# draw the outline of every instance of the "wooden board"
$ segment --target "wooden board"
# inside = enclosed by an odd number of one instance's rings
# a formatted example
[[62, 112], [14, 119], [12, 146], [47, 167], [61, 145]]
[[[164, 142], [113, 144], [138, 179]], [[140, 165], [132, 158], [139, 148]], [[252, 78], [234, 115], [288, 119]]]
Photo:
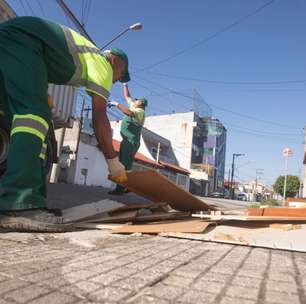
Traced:
[[127, 211], [119, 212], [115, 214], [106, 214], [101, 217], [99, 217], [97, 216], [86, 221], [86, 222], [103, 223], [123, 223], [132, 222], [136, 218], [138, 211], [139, 210], [129, 210], [131, 211]]
[[122, 185], [137, 194], [150, 200], [154, 202], [166, 202], [174, 209], [181, 211], [189, 211], [196, 212], [194, 211], [216, 210], [216, 208], [208, 205], [188, 192], [179, 187], [174, 183], [162, 175], [155, 171], [151, 170], [146, 170], [142, 171], [134, 171], [128, 173], [128, 182]]
[[145, 215], [141, 215], [136, 217], [135, 221], [138, 222], [150, 222], [168, 220], [175, 220], [177, 219], [189, 217], [191, 214], [190, 212], [185, 212], [181, 211], [183, 212], [169, 212], [165, 213], [155, 212], [151, 214]]
[[90, 223], [84, 222], [86, 223], [79, 222], [81, 223], [76, 223], [75, 222], [74, 227], [78, 228], [89, 229], [97, 229], [106, 230], [110, 230], [121, 227], [123, 225], [121, 224], [109, 224], [105, 223], [105, 224], [94, 223]]
[[158, 208], [169, 207], [167, 203], [141, 203], [139, 204], [126, 204], [122, 207], [119, 208], [115, 210], [110, 212], [111, 213], [115, 213], [123, 211], [134, 210], [138, 210], [143, 208], [148, 209], [154, 209]]
[[124, 204], [119, 203], [115, 201], [107, 199], [88, 204], [85, 204], [62, 210], [62, 214], [64, 221], [65, 222], [69, 222], [84, 221], [98, 215], [103, 215], [111, 211], [116, 210], [124, 206]]
[[169, 232], [190, 233], [201, 233], [205, 231], [205, 229], [213, 222], [207, 222], [200, 220], [192, 219], [188, 219], [190, 220], [171, 221], [160, 223], [153, 223], [141, 225], [124, 225], [118, 228], [112, 230], [113, 233], [120, 233], [127, 234], [140, 232], [139, 233], [155, 234]]
[[300, 208], [280, 207], [277, 207], [273, 208], [249, 208], [248, 210], [248, 214], [249, 216], [253, 216], [278, 217], [297, 217], [306, 218], [306, 208]]
[[255, 216], [235, 215], [222, 215], [218, 216], [201, 214], [192, 214], [192, 217], [200, 218], [204, 220], [219, 221], [241, 221], [245, 222], [250, 221], [265, 221], [284, 222], [288, 222], [292, 221], [296, 222], [304, 222], [306, 221], [306, 217], [291, 217], [271, 216]]

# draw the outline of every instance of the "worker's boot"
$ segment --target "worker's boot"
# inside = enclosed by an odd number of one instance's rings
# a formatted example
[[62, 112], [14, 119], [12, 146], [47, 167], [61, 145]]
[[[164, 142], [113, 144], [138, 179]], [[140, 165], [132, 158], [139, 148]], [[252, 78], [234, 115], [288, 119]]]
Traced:
[[117, 185], [115, 189], [108, 192], [108, 194], [113, 195], [121, 195], [126, 194], [130, 192], [130, 190], [119, 185]]
[[45, 209], [32, 209], [30, 210], [23, 210], [1, 211], [0, 214], [0, 228], [7, 230], [13, 231], [28, 232], [60, 232], [71, 231], [73, 227], [71, 223], [64, 223], [64, 219], [55, 212], [51, 210]]

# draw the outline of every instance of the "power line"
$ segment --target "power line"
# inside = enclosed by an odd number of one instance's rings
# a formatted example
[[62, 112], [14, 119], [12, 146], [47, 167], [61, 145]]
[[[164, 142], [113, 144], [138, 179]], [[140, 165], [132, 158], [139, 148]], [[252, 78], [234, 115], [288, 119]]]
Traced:
[[[261, 122], [267, 124], [274, 125], [280, 127], [288, 128], [298, 130], [300, 129], [298, 127], [282, 124], [275, 122], [262, 119], [245, 114], [240, 113], [235, 111], [218, 106], [208, 103], [207, 104], [211, 107], [217, 109], [221, 111], [227, 112], [237, 116], [252, 120]], [[166, 89], [170, 92], [179, 96], [185, 97], [185, 98], [193, 100], [192, 96], [187, 95], [181, 92], [168, 88], [153, 81], [147, 79], [141, 78], [143, 80], [147, 82], [151, 82], [151, 83], [159, 86], [164, 89]], [[139, 78], [141, 77], [137, 76], [135, 77]]]
[[206, 79], [192, 78], [193, 77], [178, 76], [161, 73], [158, 72], [148, 71], [149, 73], [164, 77], [193, 81], [210, 83], [213, 84], [234, 85], [270, 85], [299, 84], [306, 84], [306, 79], [296, 80], [273, 81], [223, 81]]
[[238, 25], [247, 19], [257, 14], [272, 4], [275, 0], [271, 0], [266, 3], [262, 5], [255, 10], [242, 17], [238, 19], [232, 23], [224, 27], [212, 34], [206, 38], [203, 39], [189, 47], [177, 52], [174, 54], [148, 66], [134, 72], [141, 72], [145, 70], [150, 69], [168, 61], [185, 53], [201, 45], [206, 43], [211, 40], [215, 38], [219, 35], [224, 33], [228, 31], [234, 27]]
[[46, 15], [43, 7], [40, 2], [40, 0], [36, 0], [36, 2], [37, 2], [40, 9], [44, 17], [45, 16], [46, 18]]
[[24, 4], [22, 0], [19, 0], [19, 1], [21, 4], [24, 11], [25, 15], [27, 15], [27, 11]]
[[35, 16], [36, 15], [32, 7], [29, 3], [28, 0], [25, 0], [25, 2], [29, 8], [33, 16]]

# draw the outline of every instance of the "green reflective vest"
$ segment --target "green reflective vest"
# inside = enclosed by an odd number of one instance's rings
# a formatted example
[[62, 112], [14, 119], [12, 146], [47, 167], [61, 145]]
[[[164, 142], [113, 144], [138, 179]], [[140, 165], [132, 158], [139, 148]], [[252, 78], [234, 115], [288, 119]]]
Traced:
[[84, 37], [73, 30], [64, 26], [61, 26], [65, 36], [69, 51], [73, 58], [76, 68], [75, 73], [67, 84], [86, 87], [87, 91], [92, 92], [103, 97], [103, 98], [108, 99], [109, 95], [109, 91], [112, 87], [113, 73], [112, 67], [100, 50], [91, 42]]

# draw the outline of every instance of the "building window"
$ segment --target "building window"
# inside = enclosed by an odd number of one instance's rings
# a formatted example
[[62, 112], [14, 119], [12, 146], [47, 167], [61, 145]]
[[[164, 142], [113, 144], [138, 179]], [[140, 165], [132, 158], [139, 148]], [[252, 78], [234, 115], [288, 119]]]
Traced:
[[187, 176], [179, 174], [177, 176], [177, 185], [182, 187], [185, 188], [187, 183]]

